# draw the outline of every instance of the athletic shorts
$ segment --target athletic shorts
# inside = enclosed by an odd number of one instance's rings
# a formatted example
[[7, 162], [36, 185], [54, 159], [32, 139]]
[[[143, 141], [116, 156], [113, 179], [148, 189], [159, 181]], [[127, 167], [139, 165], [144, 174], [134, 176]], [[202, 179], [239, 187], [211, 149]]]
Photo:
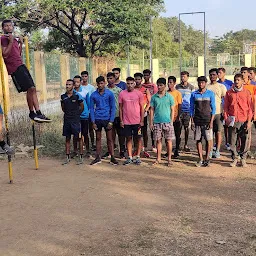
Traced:
[[84, 137], [88, 135], [89, 125], [89, 120], [87, 119], [82, 119], [80, 120], [81, 124], [81, 132]]
[[213, 125], [213, 131], [216, 132], [221, 132], [223, 130], [223, 126], [221, 114], [216, 114], [214, 118]]
[[97, 130], [95, 131], [102, 131], [102, 127], [103, 128], [105, 129], [105, 131], [109, 131], [108, 127], [107, 129], [108, 123], [111, 121], [107, 120], [95, 120], [95, 124], [97, 125]]
[[194, 137], [196, 141], [201, 141], [203, 137], [206, 141], [214, 140], [213, 139], [213, 133], [212, 129], [207, 129], [207, 126], [206, 125], [202, 126], [197, 126], [196, 124], [195, 128]]
[[11, 75], [13, 82], [16, 88], [19, 93], [21, 92], [25, 92], [30, 88], [34, 88], [35, 86], [34, 82], [29, 71], [25, 65], [24, 64], [20, 66], [19, 66], [15, 72]]
[[1, 105], [0, 106], [0, 115], [3, 115], [3, 111]]
[[63, 129], [63, 136], [68, 137], [66, 138], [71, 138], [71, 134], [72, 135], [76, 138], [81, 138], [81, 124], [80, 122], [76, 123], [76, 122], [74, 123], [64, 122]]
[[123, 132], [125, 137], [141, 137], [142, 135], [141, 126], [138, 124], [134, 125], [124, 125], [124, 127]]
[[153, 132], [154, 140], [156, 141], [161, 140], [164, 136], [165, 140], [174, 140], [175, 138], [175, 136], [173, 124], [169, 123], [156, 123], [155, 125], [154, 123], [154, 128]]
[[183, 127], [188, 128], [190, 123], [190, 113], [188, 112], [183, 112], [182, 114], [181, 112], [180, 118], [182, 126], [185, 126]]

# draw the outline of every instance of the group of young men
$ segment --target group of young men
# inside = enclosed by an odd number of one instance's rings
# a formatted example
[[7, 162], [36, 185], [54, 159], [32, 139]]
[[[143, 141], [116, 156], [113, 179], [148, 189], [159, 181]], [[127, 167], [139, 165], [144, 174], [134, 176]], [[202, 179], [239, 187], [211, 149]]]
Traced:
[[[61, 102], [64, 113], [64, 122], [63, 135], [67, 137], [66, 148], [67, 159], [64, 164], [70, 163], [70, 143], [71, 135], [74, 135], [76, 141], [80, 142], [80, 156], [78, 164], [82, 164], [83, 136], [88, 157], [90, 154], [88, 132], [90, 124], [96, 134], [96, 156], [91, 165], [101, 163], [101, 159], [110, 157], [110, 163], [117, 165], [118, 163], [114, 155], [116, 136], [118, 137], [120, 158], [127, 158], [123, 165], [135, 164], [140, 165], [142, 153], [144, 157], [150, 157], [148, 150], [148, 127], [151, 131], [152, 145], [152, 150], [158, 154], [154, 165], [160, 164], [162, 159], [162, 139], [165, 139], [167, 152], [164, 156], [167, 160], [167, 165], [172, 166], [172, 152], [174, 151], [173, 157], [177, 159], [180, 155], [181, 133], [183, 127], [185, 136], [184, 151], [191, 152], [188, 143], [190, 127], [194, 132], [199, 158], [196, 167], [209, 166], [210, 158], [220, 158], [220, 152], [222, 141], [222, 133], [224, 129], [226, 148], [231, 151], [232, 161], [230, 166], [236, 166], [240, 159], [242, 167], [247, 167], [246, 158], [250, 151], [251, 139], [251, 123], [256, 120], [256, 103], [255, 68], [242, 67], [240, 73], [235, 75], [234, 82], [225, 79], [225, 68], [213, 69], [209, 70], [209, 84], [206, 77], [202, 76], [197, 79], [198, 89], [188, 82], [190, 74], [186, 71], [181, 72], [181, 83], [176, 85], [176, 77], [170, 76], [167, 81], [163, 78], [159, 78], [156, 85], [151, 82], [151, 70], [145, 70], [141, 73], [135, 73], [133, 77], [128, 77], [125, 82], [120, 81], [120, 69], [116, 68], [107, 74], [107, 82], [103, 76], [96, 78], [97, 89], [90, 85], [79, 76], [67, 81], [67, 92], [61, 96]], [[108, 151], [102, 155], [102, 131], [103, 127], [106, 133]], [[203, 157], [202, 139], [206, 140], [206, 155]], [[76, 111], [76, 122], [71, 121]], [[176, 140], [175, 147], [173, 151], [172, 140]], [[85, 74], [88, 81], [88, 74], [85, 70], [81, 75]], [[74, 106], [75, 110], [71, 111]]]

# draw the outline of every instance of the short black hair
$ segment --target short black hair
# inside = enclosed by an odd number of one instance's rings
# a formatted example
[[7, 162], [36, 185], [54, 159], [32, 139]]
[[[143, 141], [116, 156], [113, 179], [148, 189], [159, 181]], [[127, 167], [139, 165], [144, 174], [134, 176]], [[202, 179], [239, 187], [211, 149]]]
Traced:
[[205, 76], [201, 76], [197, 78], [197, 82], [206, 82], [206, 84], [208, 80], [207, 79]]
[[187, 75], [189, 78], [189, 72], [187, 71], [182, 71], [180, 75], [182, 76], [183, 75]]
[[173, 82], [176, 83], [176, 77], [174, 76], [169, 76], [168, 79], [168, 81], [171, 80], [175, 81]]
[[226, 72], [226, 71], [224, 67], [220, 67], [219, 69], [218, 67], [218, 72], [223, 71], [225, 74]]
[[249, 73], [249, 68], [247, 67], [241, 67], [241, 71], [240, 69], [241, 73], [243, 71], [248, 71]]
[[157, 84], [165, 84], [166, 86], [166, 79], [164, 78], [160, 78], [157, 80]]
[[88, 71], [82, 71], [81, 73], [81, 77], [83, 75], [89, 75]]
[[243, 79], [243, 77], [241, 73], [236, 74], [234, 77], [234, 81], [236, 78], [240, 78]]
[[251, 67], [250, 66], [249, 71], [254, 71], [252, 72], [256, 73], [256, 68], [255, 67]]
[[213, 73], [211, 72], [216, 72], [217, 75], [218, 73], [218, 69], [217, 68], [213, 68], [209, 70], [209, 74]]
[[136, 80], [132, 77], [130, 76], [126, 78], [126, 81], [134, 81]]
[[72, 82], [74, 85], [74, 80], [72, 79], [67, 79], [66, 83], [67, 82]]
[[113, 67], [112, 72], [117, 71], [120, 73], [121, 71], [121, 69], [117, 67], [115, 68], [114, 69]]
[[107, 74], [107, 78], [110, 77], [115, 77], [115, 74], [112, 72], [108, 72]]
[[100, 76], [96, 78], [96, 82], [97, 84], [101, 82], [105, 82], [105, 78], [102, 76]]
[[134, 78], [137, 77], [143, 78], [143, 74], [139, 72], [138, 72], [134, 74]]
[[75, 76], [74, 76], [73, 80], [77, 78], [81, 80], [82, 79], [81, 76], [77, 75]]
[[12, 23], [13, 25], [13, 21], [9, 19], [6, 19], [2, 21], [2, 29], [6, 23]]
[[145, 69], [144, 71], [143, 69], [143, 74], [151, 74], [151, 70], [147, 69]]

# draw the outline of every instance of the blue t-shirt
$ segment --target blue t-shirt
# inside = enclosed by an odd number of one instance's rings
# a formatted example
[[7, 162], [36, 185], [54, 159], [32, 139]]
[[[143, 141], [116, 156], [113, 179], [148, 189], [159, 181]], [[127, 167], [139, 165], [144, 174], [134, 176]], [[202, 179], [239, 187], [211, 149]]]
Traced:
[[127, 88], [127, 86], [125, 82], [121, 81], [117, 84], [115, 85], [123, 90], [126, 90]]
[[115, 99], [114, 95], [110, 90], [105, 88], [104, 93], [100, 94], [97, 89], [95, 92], [93, 92], [90, 98], [90, 115], [92, 122], [95, 122], [95, 120], [108, 120], [113, 123], [115, 116], [116, 108], [115, 103]]
[[80, 116], [80, 119], [88, 119], [89, 117], [90, 101], [90, 96], [88, 92], [84, 89], [84, 86], [80, 86], [78, 91], [77, 92], [74, 88], [74, 92], [80, 95], [83, 100], [84, 105], [84, 109]]
[[171, 118], [171, 107], [175, 105], [174, 97], [167, 92], [166, 92], [164, 96], [162, 97], [160, 97], [158, 93], [154, 94], [151, 99], [150, 105], [154, 108], [154, 123], [169, 123], [172, 121]]
[[251, 79], [250, 83], [253, 85], [256, 85], [256, 81], [252, 81]]
[[3, 114], [3, 109], [2, 111], [1, 103], [0, 105], [0, 114]]
[[176, 88], [182, 95], [182, 103], [181, 112], [184, 113], [189, 113], [190, 111], [190, 101], [191, 95], [194, 90], [194, 86], [191, 84], [187, 84], [189, 85], [185, 86], [182, 84], [178, 84], [177, 86], [176, 84]]
[[91, 95], [96, 89], [93, 85], [89, 84], [88, 85], [84, 86], [86, 85], [82, 85], [82, 86], [86, 93], [87, 92], [88, 92], [90, 97]]
[[230, 90], [233, 84], [233, 82], [231, 80], [225, 79], [224, 82], [219, 81], [221, 80], [216, 81], [221, 84], [225, 85], [225, 86], [228, 92], [228, 90]]

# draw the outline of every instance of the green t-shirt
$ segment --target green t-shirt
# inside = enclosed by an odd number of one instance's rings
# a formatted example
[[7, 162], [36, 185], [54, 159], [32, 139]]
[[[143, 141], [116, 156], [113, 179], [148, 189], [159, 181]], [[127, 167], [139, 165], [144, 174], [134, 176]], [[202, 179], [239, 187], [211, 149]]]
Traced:
[[116, 108], [116, 112], [115, 117], [119, 117], [119, 104], [118, 99], [119, 95], [122, 90], [122, 89], [116, 86], [113, 88], [108, 87], [108, 88], [114, 95]]
[[158, 93], [157, 93], [152, 96], [150, 105], [154, 108], [154, 118], [153, 122], [156, 123], [169, 123], [172, 121], [171, 118], [171, 107], [175, 105], [174, 97], [167, 92], [166, 92], [164, 96], [162, 97], [160, 97]]

